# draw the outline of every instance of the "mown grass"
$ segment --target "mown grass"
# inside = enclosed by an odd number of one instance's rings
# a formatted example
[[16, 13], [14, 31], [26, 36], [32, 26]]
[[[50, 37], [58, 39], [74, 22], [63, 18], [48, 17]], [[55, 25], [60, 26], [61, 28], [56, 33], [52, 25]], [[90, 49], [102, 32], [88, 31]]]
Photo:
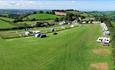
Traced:
[[[87, 25], [83, 25], [79, 27], [73, 28], [71, 29], [58, 32], [58, 35], [56, 35], [48, 34], [49, 37], [41, 39], [42, 38], [37, 38], [31, 37], [15, 39], [10, 39], [6, 40], [0, 39], [0, 70], [90, 70], [90, 69], [89, 65], [92, 63], [105, 62], [107, 62], [110, 66], [111, 69], [112, 62], [111, 55], [105, 56], [100, 56], [96, 55], [90, 51], [94, 48], [102, 47], [98, 42], [97, 44], [96, 39], [101, 35], [101, 31], [99, 25], [89, 24]], [[109, 46], [108, 49], [110, 48]]]
[[59, 18], [61, 16], [58, 16], [50, 14], [33, 14], [31, 15], [30, 15], [24, 18], [23, 20], [30, 20], [34, 18], [40, 20], [54, 20], [55, 18]]

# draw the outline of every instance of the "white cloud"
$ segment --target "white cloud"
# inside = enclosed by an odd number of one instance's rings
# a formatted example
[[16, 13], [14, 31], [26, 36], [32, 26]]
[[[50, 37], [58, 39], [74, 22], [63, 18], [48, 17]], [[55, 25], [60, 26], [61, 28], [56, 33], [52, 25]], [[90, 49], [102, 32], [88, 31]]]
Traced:
[[60, 8], [66, 6], [64, 7], [69, 6], [73, 6], [73, 3], [75, 3], [75, 1], [32, 1], [28, 0], [22, 1], [24, 0], [17, 0], [19, 1], [15, 0], [11, 1], [6, 0], [4, 1], [0, 1], [0, 8], [13, 9], [37, 9], [41, 8], [39, 9], [44, 8], [44, 9], [47, 8], [58, 8], [59, 7]]

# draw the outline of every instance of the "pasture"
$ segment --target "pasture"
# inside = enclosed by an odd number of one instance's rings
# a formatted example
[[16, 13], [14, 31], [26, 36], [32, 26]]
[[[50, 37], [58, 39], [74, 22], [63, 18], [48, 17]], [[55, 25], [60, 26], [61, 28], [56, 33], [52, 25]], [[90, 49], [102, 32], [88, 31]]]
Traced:
[[[59, 18], [61, 16], [58, 16], [50, 14], [34, 14], [30, 15], [24, 18], [23, 20], [28, 20], [29, 19], [30, 20], [34, 18], [38, 19], [39, 20], [54, 20], [55, 18]], [[44, 16], [45, 16], [45, 17], [44, 18]]]
[[[24, 21], [22, 22], [18, 22], [15, 24], [20, 24], [21, 25], [26, 23], [26, 24], [30, 25], [34, 24], [38, 22], [43, 22], [44, 21]], [[44, 20], [45, 23], [46, 22], [51, 23], [55, 20]]]
[[[112, 70], [113, 65], [112, 62], [112, 58], [111, 54], [101, 55], [102, 50], [101, 51], [97, 49], [106, 49], [106, 50], [111, 53], [111, 48], [109, 47], [105, 47], [95, 41], [102, 33], [101, 34], [101, 30], [98, 24], [84, 24], [84, 25], [77, 27], [71, 29], [65, 30], [58, 32], [58, 35], [52, 35], [52, 33], [49, 33], [47, 38], [42, 38], [44, 39], [39, 38], [29, 37], [24, 38], [8, 39], [0, 39], [0, 70], [95, 70], [95, 66], [97, 65], [96, 69], [97, 68], [102, 64], [106, 66], [105, 68], [107, 68], [104, 70]], [[102, 51], [105, 52], [107, 51]], [[97, 69], [100, 70], [102, 69]], [[97, 52], [99, 53], [96, 53]]]
[[0, 21], [1, 20], [9, 22], [13, 22], [14, 20], [15, 19], [4, 17], [0, 17]]
[[15, 26], [5, 21], [0, 20], [0, 28], [10, 28]]

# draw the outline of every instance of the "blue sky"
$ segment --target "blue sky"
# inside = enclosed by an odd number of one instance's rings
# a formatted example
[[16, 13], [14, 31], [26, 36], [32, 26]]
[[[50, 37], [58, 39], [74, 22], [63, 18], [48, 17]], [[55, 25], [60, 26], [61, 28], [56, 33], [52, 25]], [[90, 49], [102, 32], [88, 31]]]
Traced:
[[71, 9], [84, 10], [82, 11], [86, 10], [84, 11], [88, 10], [92, 11], [93, 10], [104, 11], [108, 11], [115, 10], [115, 0], [0, 0], [0, 9]]

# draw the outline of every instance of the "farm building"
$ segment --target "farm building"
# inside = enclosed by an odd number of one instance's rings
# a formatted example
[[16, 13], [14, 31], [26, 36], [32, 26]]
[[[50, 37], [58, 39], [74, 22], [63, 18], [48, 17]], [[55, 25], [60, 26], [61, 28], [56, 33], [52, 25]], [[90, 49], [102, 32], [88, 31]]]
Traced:
[[64, 16], [68, 15], [67, 14], [66, 12], [62, 11], [54, 11], [55, 13], [55, 15]]

